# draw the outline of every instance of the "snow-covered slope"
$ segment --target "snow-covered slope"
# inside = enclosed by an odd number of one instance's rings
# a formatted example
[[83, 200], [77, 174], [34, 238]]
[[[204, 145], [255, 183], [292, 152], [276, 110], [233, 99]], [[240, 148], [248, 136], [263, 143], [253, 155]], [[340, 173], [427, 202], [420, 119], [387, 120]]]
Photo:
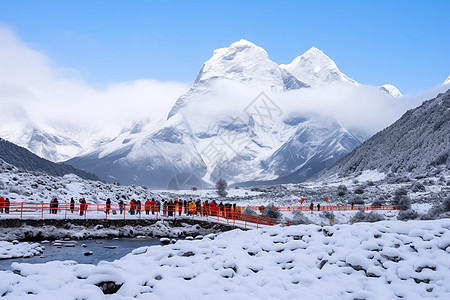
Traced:
[[318, 87], [330, 84], [343, 83], [350, 84], [358, 86], [360, 84], [348, 77], [340, 71], [334, 61], [332, 60], [320, 50], [314, 47], [312, 48], [300, 56], [294, 59], [290, 64], [284, 65], [280, 65], [280, 67], [288, 71], [300, 80], [313, 87]]
[[[300, 113], [295, 115], [281, 116], [281, 109], [264, 93], [255, 98], [262, 91], [277, 96], [293, 89], [306, 88], [305, 84], [270, 60], [266, 52], [261, 48], [247, 41], [241, 40], [228, 47], [216, 50], [211, 58], [202, 67], [192, 88], [177, 100], [164, 123], [159, 123], [125, 131], [114, 140], [68, 162], [77, 167], [98, 174], [101, 178], [129, 184], [143, 184], [155, 187], [165, 188], [175, 175], [185, 173], [192, 174], [204, 183], [212, 184], [220, 177], [227, 179], [230, 183], [259, 182], [273, 180], [287, 176], [300, 169], [307, 170], [306, 175], [290, 178], [289, 182], [295, 180], [302, 180], [335, 161], [361, 143], [352, 135], [340, 135], [336, 133], [346, 131], [338, 122]], [[287, 156], [292, 156], [287, 162], [282, 159]]]
[[323, 179], [334, 175], [347, 176], [366, 170], [377, 170], [381, 172], [397, 174], [405, 174], [410, 173], [414, 176], [426, 177], [427, 173], [437, 168], [450, 169], [450, 89], [445, 93], [439, 94], [436, 98], [426, 101], [420, 106], [405, 113], [398, 121], [375, 135], [329, 169], [320, 174], [319, 178]]
[[10, 271], [1, 271], [0, 293], [7, 299], [105, 299], [251, 299], [422, 299], [450, 299], [450, 221], [445, 219], [440, 221], [381, 222], [372, 224], [362, 223], [351, 225], [322, 226], [310, 225], [282, 227], [274, 227], [248, 231], [235, 230], [217, 235], [211, 234], [200, 240], [179, 240], [174, 244], [163, 246], [140, 247], [121, 259], [110, 262], [102, 261], [97, 265], [79, 264], [74, 261], [57, 261], [40, 264], [12, 263]]

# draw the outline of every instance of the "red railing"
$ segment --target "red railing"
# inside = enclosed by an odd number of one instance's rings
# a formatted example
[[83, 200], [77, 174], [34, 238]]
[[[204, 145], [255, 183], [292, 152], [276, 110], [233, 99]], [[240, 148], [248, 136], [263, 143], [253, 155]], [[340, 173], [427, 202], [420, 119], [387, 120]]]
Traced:
[[[21, 202], [17, 203], [13, 202], [6, 206], [0, 205], [0, 219], [8, 218], [33, 219], [89, 219], [150, 219], [175, 218], [179, 217], [210, 221], [231, 224], [248, 228], [259, 228], [265, 225], [274, 225], [279, 224], [279, 220], [246, 214], [241, 213], [247, 208], [238, 206], [234, 208], [215, 206], [217, 207], [205, 206], [197, 207], [178, 205], [152, 205], [150, 206], [140, 205], [96, 204], [84, 204], [58, 203], [57, 207], [54, 203], [27, 203]], [[375, 210], [396, 210], [401, 209], [401, 206], [363, 206], [359, 205], [347, 206], [336, 206], [326, 205], [320, 207], [320, 211]], [[288, 212], [297, 210], [306, 211], [311, 211], [311, 206], [290, 206], [286, 207], [276, 207], [280, 212]], [[265, 206], [249, 206], [255, 210], [263, 210]], [[318, 207], [313, 205], [312, 210], [317, 211]]]

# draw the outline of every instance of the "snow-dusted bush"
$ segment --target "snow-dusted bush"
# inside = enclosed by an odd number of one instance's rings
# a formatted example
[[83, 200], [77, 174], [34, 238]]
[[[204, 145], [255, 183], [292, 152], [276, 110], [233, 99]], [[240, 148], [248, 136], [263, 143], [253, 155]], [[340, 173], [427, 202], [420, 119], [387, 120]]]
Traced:
[[342, 197], [343, 196], [347, 193], [348, 190], [346, 186], [344, 185], [339, 185], [337, 189], [337, 195]]
[[376, 222], [384, 220], [384, 217], [380, 214], [376, 212], [373, 211], [369, 213], [365, 213], [363, 210], [359, 210], [354, 216], [349, 219], [350, 223], [365, 222]]
[[227, 194], [226, 188], [227, 190], [228, 185], [227, 181], [223, 179], [219, 179], [216, 183], [217, 194], [222, 197], [226, 197], [228, 193]]
[[416, 181], [411, 187], [412, 192], [421, 192], [425, 191], [425, 186], [421, 183], [418, 181]]
[[357, 194], [363, 194], [364, 192], [364, 188], [363, 186], [359, 186], [355, 188], [354, 193]]
[[281, 217], [281, 213], [279, 211], [277, 207], [273, 207], [270, 205], [269, 205], [265, 207], [261, 214], [262, 218], [263, 217], [275, 219], [279, 219]]
[[411, 201], [405, 188], [400, 188], [396, 190], [395, 193], [393, 201], [392, 200], [393, 205], [400, 206], [401, 206], [401, 209], [406, 210], [411, 208]]
[[255, 216], [257, 215], [257, 212], [251, 208], [250, 207], [246, 207], [244, 211], [243, 210], [243, 214], [245, 214]]
[[408, 210], [401, 210], [398, 215], [397, 218], [399, 220], [404, 221], [417, 219], [419, 216], [419, 214], [415, 211], [411, 209], [406, 209]]
[[365, 203], [363, 198], [362, 200], [362, 198], [358, 196], [354, 198], [350, 200], [349, 199], [349, 203], [355, 205], [364, 205]]
[[385, 205], [385, 202], [382, 200], [378, 200], [380, 199], [373, 201], [371, 205], [374, 206], [381, 206]]
[[304, 214], [302, 211], [298, 210], [294, 211], [293, 212], [293, 218], [291, 219], [286, 219], [290, 224], [291, 225], [310, 224], [312, 223]]

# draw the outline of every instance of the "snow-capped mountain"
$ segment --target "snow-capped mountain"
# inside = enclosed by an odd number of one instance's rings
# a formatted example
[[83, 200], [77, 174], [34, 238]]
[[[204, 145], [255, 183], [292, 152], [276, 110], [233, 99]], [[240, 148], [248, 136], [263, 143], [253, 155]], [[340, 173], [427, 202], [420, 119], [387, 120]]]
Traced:
[[340, 83], [344, 83], [357, 86], [360, 84], [348, 77], [340, 71], [334, 61], [331, 59], [320, 50], [314, 47], [312, 48], [300, 56], [294, 59], [290, 64], [284, 65], [280, 65], [280, 67], [292, 73], [295, 77], [304, 82], [312, 87], [318, 87], [331, 84]]
[[19, 118], [13, 119], [11, 118], [0, 123], [0, 136], [18, 145], [26, 148], [35, 154], [41, 157], [54, 162], [59, 162], [64, 161], [75, 156], [83, 149], [79, 142], [65, 134], [59, 132], [51, 133], [33, 122]]
[[221, 177], [232, 183], [263, 182], [285, 178], [284, 182], [300, 181], [331, 164], [361, 143], [358, 139], [334, 120], [326, 119], [304, 113], [284, 116], [274, 100], [266, 95], [277, 95], [309, 86], [269, 59], [267, 51], [243, 39], [226, 48], [216, 50], [211, 58], [202, 67], [192, 88], [178, 99], [163, 123], [138, 123], [133, 128], [125, 130], [114, 140], [69, 161], [74, 166], [95, 173], [103, 179], [159, 187], [167, 187], [168, 183], [179, 174], [191, 174], [206, 183], [211, 184]]
[[372, 137], [350, 153], [333, 166], [319, 174], [318, 178], [322, 179], [332, 176], [349, 176], [367, 170], [376, 170], [380, 172], [396, 174], [401, 176], [410, 173], [414, 176], [426, 177], [427, 173], [437, 169], [450, 169], [450, 141], [449, 137], [450, 127], [450, 89], [446, 93], [440, 94], [435, 98], [424, 102], [418, 107], [407, 112], [396, 122]]
[[[289, 64], [283, 64], [279, 67], [291, 73], [299, 80], [314, 88], [321, 87], [333, 84], [347, 84], [355, 86], [360, 86], [361, 84], [350, 78], [341, 72], [334, 61], [320, 50], [315, 47], [314, 46], [302, 55], [297, 57]], [[378, 88], [382, 91], [394, 97], [398, 97], [402, 96], [401, 92], [394, 86], [390, 84], [386, 84]]]
[[268, 88], [273, 91], [284, 91], [308, 87], [308, 85], [298, 79], [288, 71], [282, 68], [270, 59], [266, 51], [262, 48], [246, 40], [241, 40], [232, 44], [228, 47], [215, 50], [213, 56], [206, 62], [202, 66], [197, 76], [192, 89], [187, 93], [179, 98], [175, 105], [169, 113], [168, 118], [172, 117], [177, 111], [198, 94], [206, 91], [209, 85], [217, 79], [233, 81], [260, 88]]

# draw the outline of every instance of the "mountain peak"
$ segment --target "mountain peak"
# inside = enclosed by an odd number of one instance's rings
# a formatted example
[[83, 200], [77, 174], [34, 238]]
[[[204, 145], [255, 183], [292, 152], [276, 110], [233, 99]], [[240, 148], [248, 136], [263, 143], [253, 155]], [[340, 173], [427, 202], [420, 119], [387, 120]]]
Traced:
[[444, 82], [443, 85], [445, 85], [450, 84], [450, 74]]
[[287, 70], [295, 76], [301, 81], [304, 82], [312, 87], [316, 87], [336, 83], [345, 83], [355, 85], [359, 85], [357, 82], [351, 79], [344, 74], [340, 72], [335, 62], [322, 51], [316, 47], [312, 47], [302, 55], [297, 57], [288, 65], [279, 66]]
[[380, 85], [379, 89], [394, 97], [401, 97], [402, 95], [402, 93], [393, 85], [389, 84], [385, 84], [381, 86]]
[[215, 50], [212, 57], [204, 63], [198, 74], [194, 84], [204, 83], [217, 78], [227, 79], [242, 82], [253, 84], [255, 83], [274, 90], [284, 90], [306, 86], [293, 77], [290, 73], [280, 68], [276, 63], [269, 59], [269, 56], [264, 49], [246, 40], [242, 39], [226, 47]]

